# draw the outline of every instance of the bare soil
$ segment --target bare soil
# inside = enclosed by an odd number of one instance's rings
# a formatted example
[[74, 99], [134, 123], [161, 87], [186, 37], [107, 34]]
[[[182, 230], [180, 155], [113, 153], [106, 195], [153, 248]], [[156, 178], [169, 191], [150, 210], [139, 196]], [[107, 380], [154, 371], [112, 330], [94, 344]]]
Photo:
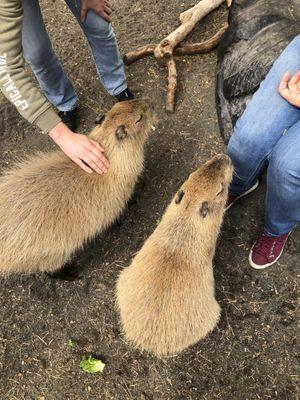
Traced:
[[[135, 201], [130, 204], [120, 224], [116, 225], [88, 246], [78, 257], [83, 278], [75, 282], [53, 280], [44, 275], [14, 276], [1, 280], [0, 331], [0, 400], [86, 400], [90, 399], [139, 400], [241, 400], [268, 399], [291, 400], [297, 398], [297, 361], [296, 357], [297, 321], [297, 268], [299, 263], [300, 237], [299, 228], [291, 237], [284, 255], [278, 264], [264, 271], [255, 271], [249, 267], [247, 260], [249, 249], [263, 226], [265, 183], [231, 210], [226, 216], [215, 258], [215, 272], [217, 297], [222, 309], [221, 322], [211, 335], [178, 356], [162, 359], [132, 349], [123, 341], [114, 302], [114, 287], [116, 278], [155, 227], [174, 192], [193, 169], [213, 155], [226, 149], [219, 134], [215, 105], [215, 85], [216, 53], [183, 58], [178, 61], [179, 85], [175, 115], [169, 115], [164, 111], [165, 71], [158, 68], [152, 57], [142, 60], [127, 68], [129, 86], [139, 96], [146, 95], [155, 100], [159, 119], [156, 131], [147, 145], [145, 173], [136, 190]], [[91, 130], [96, 114], [111, 107], [113, 101], [101, 86], [86, 42], [75, 21], [62, 1], [58, 0], [54, 2], [43, 0], [42, 5], [45, 18], [54, 46], [77, 90], [80, 101], [80, 132]], [[115, 0], [113, 22], [121, 53], [144, 44], [158, 41], [177, 26], [179, 13], [194, 4], [192, 0], [166, 2], [157, 0], [116, 1]], [[21, 119], [15, 110], [1, 96], [0, 101], [0, 166], [2, 171], [15, 160], [38, 150], [56, 148], [47, 137]], [[227, 11], [225, 5], [205, 19], [193, 32], [188, 41], [198, 42], [214, 34], [226, 19]], [[79, 368], [82, 355], [97, 355], [107, 364], [102, 374], [89, 375]], [[67, 345], [69, 338], [74, 342], [73, 348]]]

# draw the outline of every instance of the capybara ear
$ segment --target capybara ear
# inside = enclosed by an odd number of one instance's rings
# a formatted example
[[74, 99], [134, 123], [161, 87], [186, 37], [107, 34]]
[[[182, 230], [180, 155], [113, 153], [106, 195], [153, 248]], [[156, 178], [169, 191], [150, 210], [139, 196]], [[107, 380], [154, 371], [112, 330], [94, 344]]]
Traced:
[[127, 136], [127, 131], [124, 125], [119, 125], [116, 130], [116, 136], [119, 141], [120, 141], [124, 140]]
[[179, 204], [184, 196], [184, 194], [185, 194], [183, 190], [181, 190], [177, 193], [177, 197], [175, 199], [175, 203], [178, 204]]
[[204, 201], [201, 206], [200, 209], [200, 215], [204, 218], [205, 218], [209, 210], [208, 202], [206, 201]]

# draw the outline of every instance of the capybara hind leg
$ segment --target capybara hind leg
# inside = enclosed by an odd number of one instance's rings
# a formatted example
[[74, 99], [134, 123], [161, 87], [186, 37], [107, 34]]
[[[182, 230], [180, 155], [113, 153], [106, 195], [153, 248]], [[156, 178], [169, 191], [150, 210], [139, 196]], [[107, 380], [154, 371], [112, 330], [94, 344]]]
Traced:
[[79, 264], [75, 261], [71, 261], [66, 263], [58, 270], [54, 272], [46, 272], [46, 273], [50, 278], [55, 279], [59, 279], [69, 281], [73, 281], [82, 279], [83, 275], [82, 276], [82, 271]]

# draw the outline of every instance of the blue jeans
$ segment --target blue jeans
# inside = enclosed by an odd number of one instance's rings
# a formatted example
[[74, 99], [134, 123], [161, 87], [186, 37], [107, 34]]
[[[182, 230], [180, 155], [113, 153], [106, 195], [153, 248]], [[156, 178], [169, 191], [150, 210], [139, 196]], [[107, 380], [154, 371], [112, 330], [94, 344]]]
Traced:
[[230, 194], [239, 195], [251, 187], [257, 180], [260, 174], [267, 168], [267, 182], [266, 205], [265, 230], [270, 236], [279, 236], [289, 232], [300, 222], [300, 109], [289, 104], [278, 92], [279, 81], [287, 70], [293, 73], [300, 69], [300, 35], [298, 35], [287, 47], [276, 61], [236, 124], [233, 134], [228, 145], [228, 154], [233, 161], [234, 169], [234, 177], [230, 187]]
[[[24, 57], [26, 61], [32, 69], [40, 85], [43, 92], [50, 102], [61, 111], [68, 111], [72, 110], [76, 107], [77, 97], [74, 89], [70, 81], [64, 72], [57, 57], [54, 52], [47, 32], [43, 20], [38, 0], [22, 0], [23, 12], [22, 43]], [[122, 92], [127, 86], [123, 63], [119, 53], [114, 32], [111, 25], [92, 11], [88, 12], [85, 22], [81, 22], [80, 17], [80, 12], [81, 0], [64, 0], [74, 15], [87, 38], [91, 49], [99, 76], [103, 84], [111, 95], [116, 95]]]

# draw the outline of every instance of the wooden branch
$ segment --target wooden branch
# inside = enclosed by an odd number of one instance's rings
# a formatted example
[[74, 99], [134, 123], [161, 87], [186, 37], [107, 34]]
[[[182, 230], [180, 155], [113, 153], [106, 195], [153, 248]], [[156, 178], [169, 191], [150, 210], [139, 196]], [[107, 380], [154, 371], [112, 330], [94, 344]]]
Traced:
[[158, 61], [166, 63], [167, 59], [172, 56], [174, 48], [190, 33], [198, 22], [216, 8], [219, 7], [224, 0], [201, 0], [199, 3], [189, 10], [181, 14], [180, 19], [183, 23], [178, 28], [161, 41], [154, 51], [154, 55]]
[[232, 4], [232, 0], [227, 0], [227, 4], [228, 8], [231, 7]]
[[179, 55], [186, 55], [201, 54], [209, 52], [216, 48], [228, 27], [228, 26], [227, 22], [216, 34], [209, 39], [203, 42], [199, 43], [190, 44], [182, 45], [174, 49], [174, 55], [178, 56]]
[[144, 56], [152, 55], [157, 45], [155, 44], [150, 44], [145, 46], [144, 46], [137, 49], [133, 51], [129, 52], [124, 55], [123, 60], [126, 65], [129, 65], [140, 59], [146, 57]]
[[[174, 49], [173, 55], [175, 56], [202, 54], [208, 52], [214, 49], [219, 43], [221, 38], [227, 29], [228, 24], [226, 24], [212, 37], [206, 41], [199, 43], [190, 44], [182, 45]], [[157, 45], [155, 44], [150, 44], [145, 46], [141, 47], [136, 50], [129, 52], [125, 54], [123, 59], [125, 64], [129, 65], [138, 60], [154, 53], [154, 51]]]
[[[174, 112], [175, 104], [175, 98], [177, 86], [177, 74], [174, 56], [179, 55], [188, 55], [205, 53], [215, 48], [218, 44], [228, 25], [221, 28], [213, 37], [206, 41], [201, 43], [189, 44], [178, 46], [193, 29], [198, 22], [212, 11], [220, 6], [225, 0], [202, 0], [193, 7], [180, 15], [181, 26], [180, 26], [157, 45], [151, 44], [142, 47], [134, 51], [127, 53], [124, 57], [124, 63], [128, 65], [148, 55], [153, 54], [159, 63], [167, 66], [168, 72], [168, 81], [166, 101], [166, 109], [170, 112]], [[226, 0], [230, 7], [231, 0]]]
[[166, 109], [167, 111], [172, 113], [174, 112], [175, 104], [175, 98], [177, 86], [177, 74], [176, 65], [173, 57], [172, 57], [167, 60], [168, 75], [168, 82], [166, 100]]

